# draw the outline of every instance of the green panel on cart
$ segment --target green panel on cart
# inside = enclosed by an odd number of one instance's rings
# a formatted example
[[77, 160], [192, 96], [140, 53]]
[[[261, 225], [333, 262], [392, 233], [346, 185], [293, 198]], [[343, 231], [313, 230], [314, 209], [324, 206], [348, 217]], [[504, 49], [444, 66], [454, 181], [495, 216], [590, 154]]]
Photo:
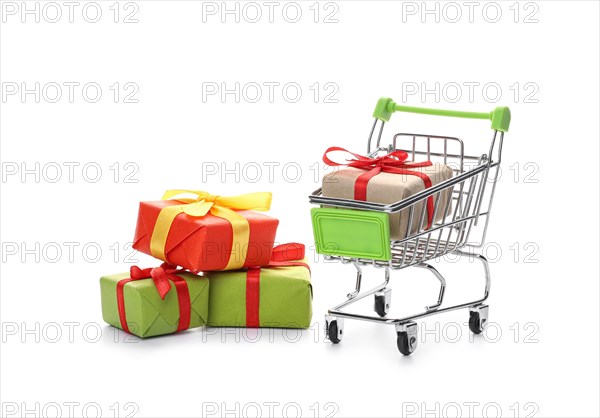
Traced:
[[313, 229], [317, 253], [328, 255], [389, 261], [391, 258], [389, 223], [389, 214], [369, 211], [329, 208], [311, 208]]

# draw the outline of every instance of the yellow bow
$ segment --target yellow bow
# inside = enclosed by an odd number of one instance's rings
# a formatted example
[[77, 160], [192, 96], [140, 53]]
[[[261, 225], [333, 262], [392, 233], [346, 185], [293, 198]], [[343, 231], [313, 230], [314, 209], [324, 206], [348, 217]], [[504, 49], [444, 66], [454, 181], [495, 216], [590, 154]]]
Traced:
[[[270, 207], [272, 196], [270, 192], [260, 192], [228, 197], [212, 195], [204, 191], [192, 190], [179, 190], [175, 189], [166, 191], [161, 200], [175, 200], [185, 204], [165, 207], [160, 212], [153, 231], [150, 244], [151, 255], [168, 262], [165, 251], [166, 243], [169, 231], [176, 216], [182, 213], [195, 217], [204, 217], [209, 211], [212, 215], [225, 219], [231, 223], [233, 232], [233, 239], [231, 253], [226, 270], [243, 268], [247, 255], [250, 229], [248, 221], [242, 216], [235, 212], [235, 210], [248, 210], [267, 211]], [[193, 198], [178, 197], [184, 194], [191, 194], [197, 196]]]

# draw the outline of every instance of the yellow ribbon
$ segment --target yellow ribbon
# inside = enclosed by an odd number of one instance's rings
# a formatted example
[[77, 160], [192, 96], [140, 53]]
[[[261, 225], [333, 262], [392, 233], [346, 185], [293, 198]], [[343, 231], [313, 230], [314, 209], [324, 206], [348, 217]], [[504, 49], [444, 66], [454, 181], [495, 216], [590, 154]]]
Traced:
[[[169, 231], [176, 216], [182, 213], [195, 217], [203, 217], [209, 212], [213, 215], [227, 220], [232, 224], [233, 238], [231, 253], [225, 270], [243, 268], [247, 255], [250, 229], [248, 221], [234, 210], [248, 210], [267, 211], [270, 207], [272, 196], [270, 192], [260, 192], [228, 197], [212, 195], [204, 191], [192, 190], [175, 190], [166, 191], [161, 200], [176, 200], [185, 204], [165, 207], [160, 212], [153, 231], [150, 244], [151, 254], [155, 257], [167, 261], [165, 250], [166, 243]], [[194, 198], [187, 198], [177, 197], [183, 194], [191, 194], [197, 196]]]

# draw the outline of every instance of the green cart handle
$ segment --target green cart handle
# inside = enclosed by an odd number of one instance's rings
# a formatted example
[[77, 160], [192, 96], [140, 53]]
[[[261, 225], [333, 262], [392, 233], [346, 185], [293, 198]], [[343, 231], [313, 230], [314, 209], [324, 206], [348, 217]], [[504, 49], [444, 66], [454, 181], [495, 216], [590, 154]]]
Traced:
[[380, 98], [373, 113], [374, 117], [385, 122], [390, 120], [392, 113], [397, 112], [404, 112], [440, 116], [474, 119], [490, 120], [492, 129], [504, 132], [508, 131], [511, 117], [509, 107], [496, 107], [492, 112], [472, 112], [425, 108], [399, 105], [389, 98]]

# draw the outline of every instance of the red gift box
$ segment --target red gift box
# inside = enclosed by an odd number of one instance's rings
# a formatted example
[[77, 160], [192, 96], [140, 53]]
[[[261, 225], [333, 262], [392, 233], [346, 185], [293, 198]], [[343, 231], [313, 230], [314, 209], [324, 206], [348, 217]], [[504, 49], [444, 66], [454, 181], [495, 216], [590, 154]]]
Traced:
[[[236, 208], [266, 210], [270, 204], [270, 194], [268, 194], [268, 204], [257, 207], [247, 201], [242, 204], [235, 204], [235, 199], [253, 197], [260, 194], [245, 195], [231, 198], [210, 195], [204, 192], [194, 192], [199, 198], [140, 202], [138, 219], [133, 248], [169, 263], [183, 267], [193, 272], [217, 270], [228, 270], [269, 264], [278, 224], [277, 219], [249, 210], [235, 210]], [[162, 218], [166, 210], [173, 213], [167, 224]], [[161, 229], [164, 235], [158, 249], [156, 242], [161, 233]], [[164, 196], [173, 195], [168, 193]]]

